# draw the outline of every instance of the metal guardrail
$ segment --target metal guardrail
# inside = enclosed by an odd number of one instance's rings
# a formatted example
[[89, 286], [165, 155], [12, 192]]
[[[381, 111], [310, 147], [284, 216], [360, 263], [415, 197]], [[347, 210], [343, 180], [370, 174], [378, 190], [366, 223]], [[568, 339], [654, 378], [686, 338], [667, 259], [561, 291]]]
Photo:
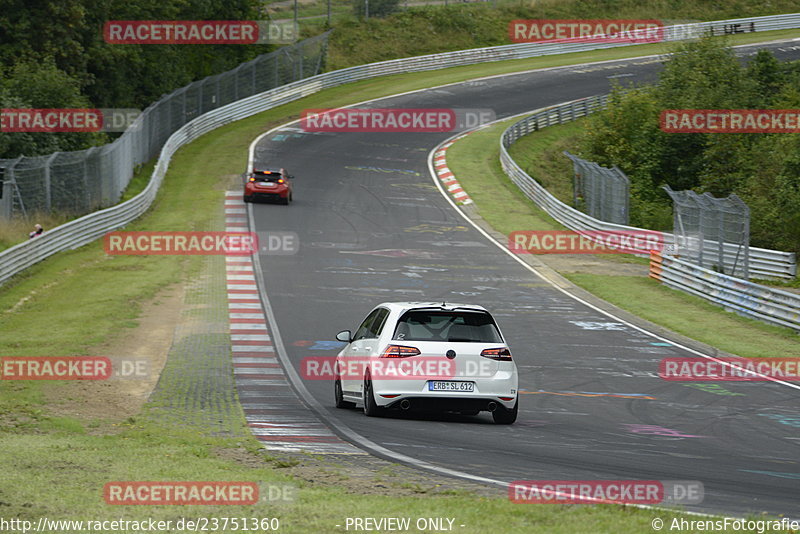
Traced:
[[650, 257], [650, 276], [673, 288], [698, 296], [722, 306], [727, 310], [776, 325], [787, 327], [800, 332], [800, 296], [789, 292], [765, 287], [754, 283], [719, 273], [700, 267], [679, 259], [653, 252]]
[[76, 217], [118, 204], [133, 175], [135, 167], [155, 158], [172, 133], [194, 118], [225, 105], [320, 73], [326, 49], [329, 32], [317, 36], [257, 57], [228, 71], [193, 82], [164, 96], [146, 108], [125, 132], [111, 143], [82, 150], [54, 153], [47, 155], [0, 160], [4, 184], [4, 194], [0, 196], [0, 218], [6, 219], [38, 213], [67, 213]]
[[[502, 135], [500, 145], [500, 160], [503, 170], [520, 189], [535, 203], [557, 221], [568, 228], [577, 231], [643, 232], [643, 229], [598, 220], [560, 201], [525, 172], [509, 155], [507, 149], [521, 137], [545, 127], [568, 122], [585, 116], [605, 106], [608, 101], [608, 95], [600, 95], [552, 106], [514, 123]], [[776, 278], [791, 279], [797, 275], [796, 254], [788, 252], [750, 247], [750, 275], [754, 278]], [[741, 262], [739, 245], [732, 243], [725, 243], [723, 256], [725, 269], [732, 269], [737, 261]], [[668, 249], [676, 247], [673, 233], [664, 233], [664, 242]], [[642, 249], [641, 254], [649, 254], [649, 250]]]
[[[132, 221], [144, 213], [154, 199], [172, 155], [181, 146], [218, 127], [332, 87], [380, 76], [417, 72], [496, 61], [519, 59], [620, 47], [638, 43], [622, 42], [575, 42], [571, 43], [526, 43], [474, 49], [392, 60], [347, 68], [314, 76], [231, 103], [199, 116], [176, 130], [164, 144], [150, 182], [144, 191], [129, 201], [85, 216], [58, 227], [35, 239], [21, 243], [0, 253], [0, 284], [15, 274], [57, 252], [76, 248]], [[665, 40], [672, 41], [693, 38], [710, 31], [717, 34], [768, 31], [772, 30], [800, 28], [800, 13], [687, 24], [665, 27]]]

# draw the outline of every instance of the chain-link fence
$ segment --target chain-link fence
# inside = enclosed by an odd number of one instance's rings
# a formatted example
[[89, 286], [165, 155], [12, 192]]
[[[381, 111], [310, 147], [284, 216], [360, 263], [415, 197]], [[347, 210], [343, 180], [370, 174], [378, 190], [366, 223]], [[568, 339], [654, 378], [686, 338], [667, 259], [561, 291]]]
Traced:
[[0, 200], [0, 219], [36, 213], [58, 212], [80, 215], [117, 203], [133, 175], [135, 167], [154, 158], [172, 133], [197, 116], [246, 97], [318, 74], [321, 70], [328, 37], [326, 33], [258, 57], [230, 71], [203, 79], [175, 91], [148, 107], [123, 135], [110, 144], [74, 152], [60, 152], [44, 156], [0, 160], [3, 179]]
[[596, 219], [617, 224], [627, 225], [629, 221], [630, 195], [629, 196], [630, 182], [627, 176], [617, 167], [607, 168], [564, 151], [565, 155], [573, 162], [573, 206]]
[[[674, 230], [676, 255], [689, 262], [725, 274], [744, 279], [749, 279], [749, 266], [750, 252], [749, 248], [750, 214], [749, 208], [737, 195], [733, 194], [726, 198], [716, 198], [708, 193], [698, 194], [693, 191], [674, 191], [668, 186], [663, 186], [673, 201]], [[725, 247], [725, 243], [735, 245]]]

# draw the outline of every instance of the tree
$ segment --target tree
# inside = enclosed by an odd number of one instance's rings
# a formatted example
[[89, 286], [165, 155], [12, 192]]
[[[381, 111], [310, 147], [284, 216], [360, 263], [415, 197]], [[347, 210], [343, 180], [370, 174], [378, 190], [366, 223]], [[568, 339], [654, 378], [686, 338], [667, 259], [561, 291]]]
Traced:
[[[61, 70], [51, 60], [43, 62], [22, 62], [2, 73], [0, 84], [0, 108], [93, 108], [87, 98], [80, 94], [80, 84], [77, 80]], [[67, 151], [78, 150], [108, 141], [107, 136], [101, 133], [25, 133], [21, 132], [5, 133], [0, 132], [0, 158], [13, 158], [23, 155], [30, 156], [43, 155], [58, 151]]]

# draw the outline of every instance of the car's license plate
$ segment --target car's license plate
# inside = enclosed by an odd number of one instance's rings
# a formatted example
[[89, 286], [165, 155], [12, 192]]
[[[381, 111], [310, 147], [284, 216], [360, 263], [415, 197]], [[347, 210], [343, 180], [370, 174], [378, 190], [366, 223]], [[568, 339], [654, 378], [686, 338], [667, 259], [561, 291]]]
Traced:
[[446, 391], [469, 392], [474, 392], [474, 382], [456, 381], [431, 381], [428, 383], [430, 391]]
[[259, 185], [263, 187], [275, 187], [276, 185], [275, 183], [271, 182], [261, 182]]

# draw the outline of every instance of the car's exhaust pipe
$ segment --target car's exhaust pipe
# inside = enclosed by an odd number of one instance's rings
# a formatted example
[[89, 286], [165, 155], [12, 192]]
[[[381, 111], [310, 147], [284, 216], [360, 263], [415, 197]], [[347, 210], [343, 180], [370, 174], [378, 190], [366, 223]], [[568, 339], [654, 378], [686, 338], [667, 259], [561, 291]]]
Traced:
[[493, 412], [497, 409], [497, 403], [493, 401], [492, 401], [488, 403], [487, 406], [488, 411]]
[[409, 400], [407, 399], [405, 399], [400, 402], [400, 408], [403, 410], [407, 410], [410, 408], [411, 404]]

